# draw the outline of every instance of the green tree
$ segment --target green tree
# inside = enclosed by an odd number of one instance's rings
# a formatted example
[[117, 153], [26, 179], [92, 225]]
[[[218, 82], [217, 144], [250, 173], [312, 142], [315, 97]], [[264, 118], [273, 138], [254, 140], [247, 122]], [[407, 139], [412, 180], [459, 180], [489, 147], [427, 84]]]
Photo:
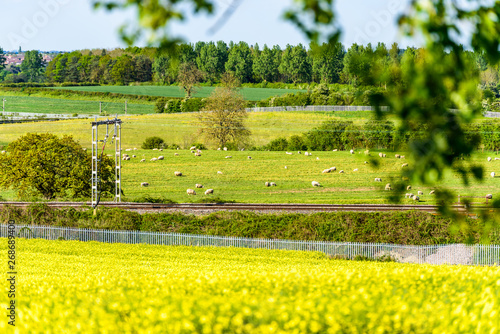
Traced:
[[256, 78], [260, 81], [274, 82], [278, 80], [279, 72], [278, 70], [279, 62], [276, 61], [275, 56], [275, 52], [271, 49], [265, 44], [262, 51], [259, 55], [255, 56], [253, 63], [253, 73]]
[[[52, 134], [32, 134], [28, 133], [8, 145], [6, 154], [0, 155], [0, 187], [14, 189], [22, 200], [40, 196], [48, 200], [59, 198], [70, 198], [79, 199], [91, 196], [91, 156], [70, 136], [64, 136], [60, 138]], [[114, 190], [114, 163], [104, 154], [101, 166], [101, 182], [103, 194], [112, 194]]]
[[209, 42], [201, 47], [200, 52], [196, 60], [197, 65], [199, 69], [207, 74], [205, 78], [211, 82], [217, 82], [222, 74], [223, 68], [223, 59], [220, 58], [220, 54], [218, 49], [213, 42]]
[[195, 86], [204, 78], [204, 73], [199, 70], [193, 62], [189, 62], [187, 63], [183, 63], [180, 65], [179, 72], [177, 79], [179, 83], [180, 88], [181, 88], [185, 91], [187, 99], [191, 98], [196, 91]]
[[42, 54], [35, 50], [25, 52], [25, 57], [21, 65], [22, 72], [27, 76], [29, 82], [35, 82], [41, 80], [44, 72], [44, 67], [45, 65], [43, 59]]
[[200, 125], [199, 133], [204, 136], [209, 142], [213, 142], [219, 147], [224, 147], [227, 143], [231, 142], [235, 143], [240, 142], [244, 142], [246, 138], [250, 136], [250, 131], [244, 126], [244, 120], [249, 116], [245, 109], [246, 103], [243, 97], [235, 86], [237, 85], [237, 80], [234, 80], [234, 75], [227, 75], [223, 81], [224, 87], [217, 87], [206, 101], [203, 111], [197, 115]]
[[318, 45], [315, 43], [311, 43], [312, 73], [312, 81], [328, 84], [340, 82], [340, 75], [343, 69], [344, 48], [341, 43], [323, 43], [322, 45]]
[[134, 78], [136, 69], [134, 65], [134, 62], [132, 57], [128, 55], [123, 55], [118, 57], [114, 63], [111, 69], [110, 73], [112, 81], [116, 83], [124, 85], [128, 85], [128, 83], [132, 82]]
[[0, 47], [0, 71], [4, 70], [6, 66], [5, 63], [6, 62], [6, 58], [4, 54], [3, 48]]
[[246, 42], [240, 42], [229, 49], [228, 59], [225, 65], [225, 70], [228, 72], [232, 72], [242, 83], [246, 83], [252, 81], [252, 56], [250, 48]]
[[171, 60], [170, 56], [166, 55], [158, 55], [154, 60], [152, 64], [153, 80], [162, 84], [168, 84], [172, 83], [174, 79], [171, 74]]

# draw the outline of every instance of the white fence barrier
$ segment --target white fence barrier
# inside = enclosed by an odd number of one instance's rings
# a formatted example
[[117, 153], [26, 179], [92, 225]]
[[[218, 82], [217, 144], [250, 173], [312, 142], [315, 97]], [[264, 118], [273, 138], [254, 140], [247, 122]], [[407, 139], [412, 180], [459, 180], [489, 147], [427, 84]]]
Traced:
[[[498, 266], [500, 262], [500, 245], [466, 245], [460, 244], [421, 246], [414, 246], [368, 243], [353, 243], [264, 239], [258, 239], [235, 237], [227, 237], [157, 232], [129, 231], [82, 229], [63, 227], [35, 226], [27, 226], [15, 225], [16, 236], [22, 238], [37, 238], [49, 240], [67, 240], [94, 241], [110, 243], [167, 245], [202, 246], [233, 247], [310, 251], [319, 251], [335, 257], [351, 259], [360, 256], [374, 259], [386, 256], [390, 257], [398, 262], [407, 263], [430, 264], [453, 264]], [[8, 237], [8, 225], [2, 224], [0, 228], [0, 237]]]
[[[370, 106], [342, 106], [320, 105], [308, 105], [306, 106], [290, 106], [270, 107], [266, 107], [246, 108], [246, 112], [270, 112], [293, 111], [372, 111], [375, 109]], [[388, 107], [381, 107], [381, 111], [388, 111]]]

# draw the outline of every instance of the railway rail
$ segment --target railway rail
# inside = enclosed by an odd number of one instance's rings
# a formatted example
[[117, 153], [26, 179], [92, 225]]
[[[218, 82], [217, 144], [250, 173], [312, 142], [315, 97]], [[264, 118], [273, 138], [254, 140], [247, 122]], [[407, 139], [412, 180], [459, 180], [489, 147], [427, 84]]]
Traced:
[[[173, 204], [149, 203], [138, 203], [124, 202], [120, 203], [110, 202], [101, 202], [99, 206], [113, 208], [117, 208], [134, 211], [145, 212], [153, 211], [156, 212], [181, 211], [203, 211], [240, 210], [271, 212], [323, 212], [346, 211], [371, 212], [398, 211], [404, 211], [413, 210], [439, 214], [438, 206], [434, 205], [416, 205], [394, 204], [262, 204], [240, 203], [177, 203]], [[71, 207], [76, 208], [91, 207], [91, 202], [43, 202], [52, 208], [66, 208]], [[0, 208], [7, 205], [15, 207], [26, 208], [33, 202], [0, 202]], [[467, 208], [463, 205], [453, 205], [452, 209], [460, 212], [467, 213]], [[474, 209], [483, 210], [491, 209], [489, 206], [473, 206]]]

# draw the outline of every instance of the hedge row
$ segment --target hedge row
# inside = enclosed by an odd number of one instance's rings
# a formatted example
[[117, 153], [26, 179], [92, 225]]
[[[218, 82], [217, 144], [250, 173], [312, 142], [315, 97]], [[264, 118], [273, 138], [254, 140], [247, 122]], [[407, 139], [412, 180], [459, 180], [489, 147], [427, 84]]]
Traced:
[[[353, 148], [406, 149], [410, 142], [422, 138], [424, 134], [423, 128], [421, 125], [420, 130], [401, 132], [397, 131], [393, 123], [389, 121], [377, 121], [371, 120], [363, 124], [355, 124], [351, 121], [326, 121], [321, 126], [301, 135], [294, 135], [288, 139], [279, 137], [260, 149], [273, 151], [296, 150], [303, 150], [326, 151], [335, 149], [344, 150]], [[487, 120], [480, 123], [471, 124], [465, 127], [465, 131], [467, 139], [476, 144], [476, 148], [483, 148], [489, 150], [496, 150], [500, 149], [500, 121]]]
[[[140, 214], [119, 209], [100, 208], [95, 218], [90, 208], [82, 210], [69, 209], [52, 209], [43, 204], [33, 204], [25, 210], [12, 207], [5, 207], [0, 210], [1, 222], [6, 223], [8, 219], [14, 219], [17, 224], [42, 225], [117, 230], [134, 230], [242, 237], [347, 242], [367, 242], [412, 245], [426, 245], [460, 243], [479, 243], [484, 224], [478, 219], [466, 219], [470, 227], [467, 234], [460, 233], [452, 234], [449, 228], [452, 221], [441, 217], [416, 211], [375, 213], [363, 212], [341, 212], [306, 214], [259, 214], [247, 211], [233, 212], [222, 211], [204, 216], [187, 215], [180, 213], [162, 213]], [[500, 244], [500, 234], [496, 232], [490, 235], [491, 243]]]

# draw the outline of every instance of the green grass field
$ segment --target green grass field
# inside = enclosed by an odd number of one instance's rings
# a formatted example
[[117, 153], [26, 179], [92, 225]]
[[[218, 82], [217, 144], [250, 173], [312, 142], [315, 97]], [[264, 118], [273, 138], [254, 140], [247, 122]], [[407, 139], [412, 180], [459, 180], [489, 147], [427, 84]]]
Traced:
[[[498, 314], [500, 271], [499, 267], [450, 266], [421, 265], [359, 261], [333, 260], [318, 252], [249, 249], [229, 247], [165, 246], [137, 244], [110, 244], [94, 242], [33, 240], [16, 238], [17, 261], [16, 266], [15, 328], [9, 325], [9, 301], [6, 281], [4, 297], [0, 301], [4, 314], [0, 329], [3, 333], [170, 333], [478, 333], [496, 333], [500, 325]], [[2, 237], [0, 249], [4, 255], [8, 252], [7, 239]]]
[[[79, 100], [56, 98], [52, 98], [36, 96], [28, 96], [3, 92], [0, 92], [0, 99], [5, 98], [5, 112], [25, 113], [66, 114], [84, 114], [99, 115], [99, 101], [85, 100]], [[145, 104], [127, 103], [127, 114], [149, 114], [154, 113], [154, 107], [153, 103]], [[102, 102], [102, 111], [111, 115], [120, 114], [124, 114], [124, 110], [125, 104], [118, 102], [108, 102]]]
[[[139, 95], [145, 95], [163, 97], [170, 97], [183, 98], [186, 93], [177, 86], [79, 86], [77, 87], [54, 87], [54, 89], [59, 89], [80, 91], [93, 92], [104, 92]], [[294, 93], [306, 90], [294, 89], [255, 88], [242, 88], [241, 92], [246, 100], [253, 101], [259, 101], [274, 96], [279, 96], [288, 93]], [[199, 87], [194, 95], [196, 97], [208, 97], [215, 88], [213, 87]]]
[[[201, 191], [195, 196], [188, 196], [185, 190], [200, 182], [205, 188], [214, 188], [216, 197], [239, 202], [272, 203], [388, 203], [383, 187], [394, 178], [398, 178], [402, 162], [412, 163], [409, 158], [405, 161], [394, 158], [394, 153], [388, 152], [388, 158], [380, 159], [381, 167], [377, 171], [363, 162], [369, 159], [362, 154], [351, 155], [347, 152], [313, 152], [313, 156], [307, 157], [302, 154], [287, 155], [283, 152], [248, 151], [226, 152], [213, 149], [204, 151], [201, 157], [196, 157], [188, 150], [165, 150], [161, 152], [139, 149], [145, 138], [152, 135], [162, 137], [169, 145], [174, 143], [188, 149], [193, 143], [203, 142], [196, 133], [198, 128], [195, 114], [186, 114], [142, 115], [123, 117], [122, 146], [124, 153], [134, 154], [138, 157], [123, 162], [122, 186], [128, 201], [147, 195], [166, 198], [179, 202], [197, 202], [206, 196]], [[336, 117], [326, 113], [302, 112], [286, 112], [264, 113], [250, 113], [247, 125], [252, 133], [251, 144], [261, 146], [278, 137], [288, 137], [300, 134], [320, 125], [323, 121]], [[85, 147], [91, 148], [91, 128], [89, 119], [0, 125], [0, 145], [4, 145], [29, 132], [34, 133], [48, 132], [61, 136], [69, 133]], [[447, 174], [443, 184], [462, 195], [484, 196], [489, 193], [496, 194], [500, 185], [500, 178], [490, 178], [489, 173], [500, 171], [500, 161], [486, 162], [486, 157], [494, 153], [476, 153], [472, 159], [474, 163], [485, 165], [485, 183], [471, 183], [470, 188], [464, 189], [459, 175]], [[412, 192], [423, 191], [422, 203], [433, 203], [433, 198], [428, 195], [430, 188], [414, 184]], [[9, 189], [0, 192], [3, 199], [15, 199], [15, 193]], [[323, 170], [335, 166], [338, 172], [322, 174]], [[311, 185], [312, 180], [320, 182], [324, 187], [314, 189]], [[150, 162], [151, 157], [166, 156], [164, 161]], [[276, 182], [278, 186], [269, 188], [264, 186], [265, 181]], [[174, 177], [174, 171], [183, 171], [184, 177]], [[140, 182], [147, 182], [151, 185], [146, 188], [140, 186]], [[374, 183], [376, 177], [382, 178], [383, 183]], [[138, 161], [143, 158], [147, 160], [143, 164]], [[358, 117], [355, 121], [367, 121]], [[338, 174], [339, 170], [344, 170], [345, 174]], [[134, 148], [138, 151], [125, 151]], [[232, 158], [226, 159], [229, 154]]]

